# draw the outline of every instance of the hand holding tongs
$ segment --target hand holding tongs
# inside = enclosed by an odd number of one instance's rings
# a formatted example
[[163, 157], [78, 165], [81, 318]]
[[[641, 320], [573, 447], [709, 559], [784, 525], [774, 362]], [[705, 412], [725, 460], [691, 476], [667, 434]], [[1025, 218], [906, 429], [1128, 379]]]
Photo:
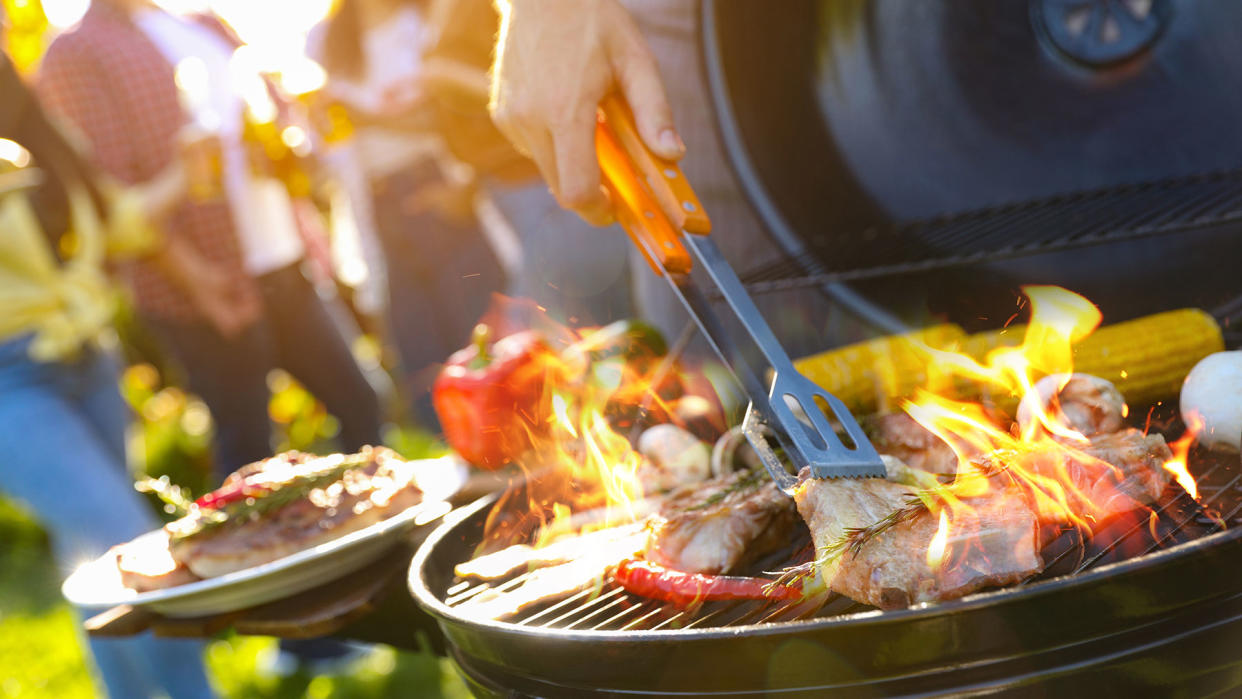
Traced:
[[[790, 493], [797, 479], [787, 472], [764, 437], [759, 421], [767, 423], [797, 470], [807, 466], [814, 478], [885, 477], [885, 465], [844, 403], [797, 372], [739, 280], [708, 235], [712, 224], [677, 164], [659, 158], [646, 147], [636, 129], [628, 106], [619, 98], [611, 95], [601, 103], [596, 134], [596, 148], [605, 184], [611, 196], [616, 217], [656, 272], [666, 278], [718, 355], [734, 373], [751, 401], [744, 424], [746, 436], [779, 486]], [[742, 353], [693, 279], [691, 251], [768, 365], [763, 367]], [[773, 372], [771, 388], [763, 386], [767, 368]], [[826, 413], [833, 415], [838, 425], [835, 429]]]

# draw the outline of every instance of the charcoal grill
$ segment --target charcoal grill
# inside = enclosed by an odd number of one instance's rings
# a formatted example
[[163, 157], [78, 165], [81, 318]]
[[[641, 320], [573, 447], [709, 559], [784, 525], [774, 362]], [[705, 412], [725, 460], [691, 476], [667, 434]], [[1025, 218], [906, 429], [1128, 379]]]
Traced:
[[[703, 1], [704, 66], [722, 138], [739, 183], [785, 260], [757, 269], [738, 268], [752, 295], [821, 286], [877, 327], [886, 327], [883, 312], [869, 315], [843, 285], [917, 325], [926, 323], [925, 309], [973, 330], [993, 327], [1011, 313], [1020, 283], [1065, 285], [1093, 300], [1112, 323], [1171, 307], [1205, 306], [1238, 292], [1233, 269], [1216, 261], [1242, 256], [1242, 93], [1219, 88], [1242, 80], [1242, 53], [1234, 50], [1242, 4], [1223, 0], [1188, 3], [1115, 0], [947, 0], [928, 4], [901, 0], [783, 0], [777, 13], [767, 3]], [[1132, 5], [1148, 9], [1133, 28], [1145, 39], [1114, 63], [1067, 54], [1046, 29], [1076, 10], [1122, 12]]]
[[[893, 696], [1014, 689], [1038, 683], [1041, 690], [1173, 691], [1202, 696], [1236, 686], [1242, 673], [1242, 548], [1242, 474], [1237, 457], [1196, 453], [1191, 463], [1201, 482], [1201, 506], [1173, 484], [1155, 509], [1158, 522], [1122, 518], [1100, 529], [1084, 548], [1069, 531], [1046, 549], [1047, 571], [1021, 585], [909, 610], [881, 612], [838, 596], [810, 615], [803, 603], [715, 602], [688, 611], [632, 596], [611, 584], [533, 609], [506, 623], [471, 620], [454, 608], [487, 588], [514, 586], [522, 577], [495, 583], [472, 583], [455, 579], [452, 566], [469, 559], [480, 540], [492, 497], [464, 509], [431, 536], [411, 564], [410, 587], [420, 604], [438, 619], [460, 668], [480, 693], [555, 696], [673, 694], [761, 695], [834, 690], [848, 694]], [[758, 568], [780, 563], [769, 557]]]
[[[723, 140], [740, 183], [785, 261], [740, 272], [752, 295], [819, 286], [877, 327], [892, 328], [855, 293], [910, 318], [909, 297], [969, 329], [994, 327], [1010, 315], [1019, 283], [1060, 283], [1094, 300], [1111, 322], [1170, 308], [1199, 305], [1236, 318], [1237, 304], [1220, 304], [1239, 293], [1235, 266], [1219, 263], [1242, 253], [1242, 92], [1219, 89], [1242, 80], [1242, 53], [1233, 50], [1242, 4], [1227, 0], [1133, 3], [1116, 0], [782, 0], [781, 4], [703, 1], [704, 61]], [[491, 499], [458, 512], [427, 540], [412, 562], [409, 585], [421, 605], [439, 620], [457, 664], [475, 692], [487, 696], [811, 696], [982, 695], [1015, 690], [1028, 695], [1224, 695], [1242, 688], [1242, 468], [1237, 457], [1195, 451], [1190, 462], [1203, 494], [1198, 504], [1172, 485], [1155, 509], [1157, 520], [1118, 518], [1085, 543], [1068, 531], [1045, 549], [1046, 572], [1019, 585], [934, 605], [884, 613], [838, 597], [811, 614], [802, 606], [723, 601], [684, 611], [634, 597], [608, 584], [504, 622], [470, 621], [454, 607], [484, 588], [454, 578], [453, 569], [479, 545]], [[1062, 11], [1083, 6], [1093, 15], [1149, 6], [1119, 43], [1078, 42]], [[757, 566], [768, 571], [797, 559], [798, 543]]]

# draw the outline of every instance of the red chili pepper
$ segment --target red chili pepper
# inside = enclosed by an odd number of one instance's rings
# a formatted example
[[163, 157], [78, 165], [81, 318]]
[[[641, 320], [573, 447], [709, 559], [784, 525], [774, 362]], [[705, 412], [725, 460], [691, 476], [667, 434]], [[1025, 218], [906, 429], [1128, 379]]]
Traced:
[[433, 403], [449, 445], [470, 463], [485, 469], [499, 468], [529, 448], [531, 434], [545, 430], [549, 411], [545, 405], [544, 386], [559, 365], [559, 359], [538, 333], [527, 331], [507, 336], [489, 347], [490, 329], [481, 323], [475, 330], [473, 344], [453, 354], [435, 381], [432, 390]]
[[223, 487], [205, 494], [196, 500], [194, 504], [201, 509], [218, 509], [230, 503], [265, 493], [269, 488], [259, 485], [248, 483], [245, 478], [232, 485]]
[[625, 590], [640, 596], [667, 601], [682, 607], [697, 601], [751, 599], [792, 600], [801, 597], [801, 591], [797, 588], [760, 578], [698, 574], [672, 570], [649, 561], [632, 559], [621, 562], [614, 571], [614, 578]]

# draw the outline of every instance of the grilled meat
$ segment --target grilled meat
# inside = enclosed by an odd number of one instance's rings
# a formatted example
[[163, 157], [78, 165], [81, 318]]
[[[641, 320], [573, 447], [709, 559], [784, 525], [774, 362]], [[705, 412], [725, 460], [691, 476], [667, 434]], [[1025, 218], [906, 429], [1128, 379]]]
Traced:
[[942, 557], [928, 554], [940, 526], [940, 516], [918, 505], [893, 515], [899, 521], [843, 550], [830, 584], [834, 591], [857, 601], [885, 609], [903, 608], [913, 604], [954, 599], [984, 588], [1016, 583], [1042, 570], [1044, 564], [1040, 556], [1039, 522], [1022, 489], [1013, 486], [994, 488], [977, 497], [962, 498], [962, 507], [946, 513], [947, 526]]
[[[1015, 453], [1000, 451], [976, 459], [975, 463], [988, 471], [1004, 471], [1016, 463], [1027, 473], [1054, 480], [1063, 485], [1072, 512], [1101, 520], [1157, 501], [1172, 476], [1162, 466], [1172, 456], [1162, 436], [1157, 434], [1145, 435], [1138, 430], [1130, 428], [1119, 432], [1096, 436], [1080, 448], [1063, 450], [1043, 449]], [[1060, 510], [1041, 513], [1046, 523], [1056, 523], [1058, 519], [1049, 517]]]
[[646, 554], [647, 559], [671, 569], [689, 573], [727, 573], [764, 554], [787, 544], [796, 519], [794, 506], [763, 471], [741, 471], [682, 488], [672, 492], [659, 512], [649, 520], [650, 537]]
[[138, 590], [168, 587], [200, 578], [214, 577], [269, 562], [340, 537], [380, 521], [421, 502], [423, 494], [414, 481], [414, 468], [388, 449], [367, 447], [358, 455], [315, 457], [293, 451], [247, 466], [230, 476], [221, 488], [201, 498], [185, 517], [166, 525], [167, 548], [162, 551], [119, 549], [117, 562], [125, 583]]
[[161, 530], [157, 536], [145, 537], [113, 547], [110, 553], [115, 555], [122, 585], [137, 592], [143, 592], [171, 587], [197, 581], [201, 579], [171, 556], [167, 533]]
[[874, 447], [882, 454], [890, 455], [899, 459], [909, 468], [935, 474], [952, 474], [957, 472], [958, 464], [957, 456], [948, 444], [926, 429], [906, 412], [871, 416], [864, 419], [863, 425]]
[[886, 609], [955, 598], [988, 587], [1012, 584], [1042, 570], [1040, 533], [1045, 525], [1066, 523], [1064, 508], [1039, 506], [1052, 496], [1040, 482], [1044, 477], [1060, 483], [1073, 513], [1098, 521], [1157, 500], [1170, 478], [1162, 465], [1171, 455], [1162, 437], [1130, 429], [1097, 436], [1076, 450], [1048, 446], [1021, 452], [997, 451], [972, 460], [981, 475], [965, 477], [948, 488], [961, 506], [945, 507], [948, 534], [942, 558], [929, 557], [928, 549], [940, 526], [940, 518], [915, 497], [915, 488], [886, 480], [816, 480], [805, 471], [795, 493], [798, 508], [812, 532], [824, 579], [834, 591], [856, 600]]

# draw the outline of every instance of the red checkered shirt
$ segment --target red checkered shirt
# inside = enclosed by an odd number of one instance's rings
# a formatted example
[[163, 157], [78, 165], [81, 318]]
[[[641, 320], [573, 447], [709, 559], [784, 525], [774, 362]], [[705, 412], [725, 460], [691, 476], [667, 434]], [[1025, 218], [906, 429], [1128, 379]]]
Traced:
[[[189, 118], [180, 105], [172, 66], [143, 32], [122, 12], [96, 1], [77, 28], [56, 38], [47, 51], [39, 76], [38, 90], [47, 107], [76, 126], [89, 142], [97, 165], [124, 183], [143, 183], [158, 174], [176, 156], [176, 135]], [[206, 258], [228, 271], [238, 285], [255, 285], [242, 266], [242, 257], [226, 200], [222, 199], [200, 203], [184, 202], [173, 211], [163, 226], [164, 235], [185, 237]], [[139, 311], [157, 318], [190, 322], [201, 317], [181, 288], [150, 260], [127, 263], [119, 270], [129, 284]]]

